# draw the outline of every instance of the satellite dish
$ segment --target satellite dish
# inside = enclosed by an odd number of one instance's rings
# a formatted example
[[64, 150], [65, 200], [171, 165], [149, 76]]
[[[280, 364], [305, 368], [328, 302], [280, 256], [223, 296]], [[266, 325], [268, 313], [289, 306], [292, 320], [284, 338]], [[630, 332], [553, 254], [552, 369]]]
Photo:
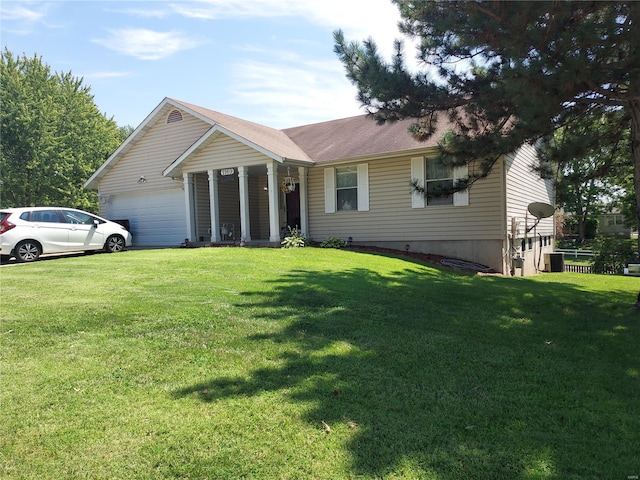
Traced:
[[555, 213], [555, 209], [552, 205], [544, 203], [538, 202], [534, 202], [528, 205], [528, 212], [538, 219], [546, 218], [550, 217]]

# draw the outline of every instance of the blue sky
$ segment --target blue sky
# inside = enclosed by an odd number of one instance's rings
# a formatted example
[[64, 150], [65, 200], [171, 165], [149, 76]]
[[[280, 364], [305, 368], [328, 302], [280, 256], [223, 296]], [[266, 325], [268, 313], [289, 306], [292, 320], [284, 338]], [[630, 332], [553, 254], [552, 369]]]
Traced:
[[360, 41], [372, 36], [388, 59], [395, 38], [399, 38], [397, 8], [388, 0], [248, 0], [148, 1], [33, 1], [3, 0], [0, 6], [0, 30], [2, 46], [16, 55], [40, 56], [54, 71], [71, 72], [89, 86], [99, 109], [121, 125], [137, 126], [166, 97], [171, 97], [276, 128], [284, 128], [362, 114], [356, 99], [356, 88], [346, 79], [344, 69], [333, 51], [333, 31], [341, 27], [348, 39]]

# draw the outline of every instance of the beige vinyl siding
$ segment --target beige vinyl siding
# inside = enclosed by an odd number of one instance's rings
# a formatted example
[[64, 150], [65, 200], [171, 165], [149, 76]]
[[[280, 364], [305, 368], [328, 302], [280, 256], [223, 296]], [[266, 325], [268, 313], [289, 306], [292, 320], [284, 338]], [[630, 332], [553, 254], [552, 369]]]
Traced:
[[[162, 176], [162, 172], [211, 127], [206, 123], [183, 112], [184, 121], [166, 124], [166, 115], [161, 116], [158, 120], [124, 156], [108, 170], [100, 181], [99, 186], [99, 192], [113, 195], [128, 192], [140, 192], [176, 188], [180, 188], [182, 178], [178, 182]], [[137, 182], [142, 175], [147, 180], [143, 183]]]
[[182, 167], [182, 172], [189, 172], [206, 171], [210, 169], [236, 168], [240, 166], [248, 166], [260, 164], [265, 164], [272, 160], [262, 153], [249, 147], [226, 135], [218, 133], [212, 141], [193, 155]]
[[309, 170], [309, 216], [310, 238], [319, 241], [331, 236], [342, 238], [353, 237], [354, 241], [406, 241], [503, 239], [505, 230], [502, 179], [502, 168], [498, 164], [487, 179], [478, 182], [469, 190], [469, 206], [428, 206], [421, 208], [412, 208], [411, 159], [409, 156], [368, 162], [369, 180], [369, 211], [345, 211], [325, 213], [324, 167], [317, 167]]
[[[539, 174], [532, 171], [532, 167], [536, 162], [536, 154], [534, 146], [525, 145], [515, 153], [507, 156], [506, 161], [506, 213], [510, 223], [512, 217], [523, 218], [528, 217], [530, 227], [536, 220], [527, 211], [528, 204], [535, 202], [541, 202], [555, 205], [552, 181], [541, 179]], [[536, 233], [545, 236], [554, 234], [553, 217], [541, 221], [536, 228]]]

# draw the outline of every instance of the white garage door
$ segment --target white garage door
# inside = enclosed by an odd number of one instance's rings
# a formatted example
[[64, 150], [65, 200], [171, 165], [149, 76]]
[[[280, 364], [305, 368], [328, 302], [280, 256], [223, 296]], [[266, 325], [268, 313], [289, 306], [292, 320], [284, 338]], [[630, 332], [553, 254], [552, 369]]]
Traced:
[[185, 216], [184, 192], [180, 189], [139, 195], [113, 195], [110, 199], [110, 203], [107, 207], [107, 219], [128, 219], [130, 223], [134, 246], [177, 246], [184, 242], [187, 230]]

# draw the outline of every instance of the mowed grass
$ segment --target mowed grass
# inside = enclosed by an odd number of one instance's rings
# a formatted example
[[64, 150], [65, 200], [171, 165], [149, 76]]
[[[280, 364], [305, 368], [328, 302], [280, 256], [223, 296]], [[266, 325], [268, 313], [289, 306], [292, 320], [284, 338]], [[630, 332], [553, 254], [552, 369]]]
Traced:
[[638, 278], [571, 274], [545, 274], [529, 279], [469, 275], [386, 256], [325, 249], [290, 249], [209, 248], [138, 251], [57, 259], [1, 268], [0, 384], [0, 479], [345, 479], [350, 478], [463, 479], [626, 479], [640, 474], [640, 312], [630, 309], [640, 288]]

